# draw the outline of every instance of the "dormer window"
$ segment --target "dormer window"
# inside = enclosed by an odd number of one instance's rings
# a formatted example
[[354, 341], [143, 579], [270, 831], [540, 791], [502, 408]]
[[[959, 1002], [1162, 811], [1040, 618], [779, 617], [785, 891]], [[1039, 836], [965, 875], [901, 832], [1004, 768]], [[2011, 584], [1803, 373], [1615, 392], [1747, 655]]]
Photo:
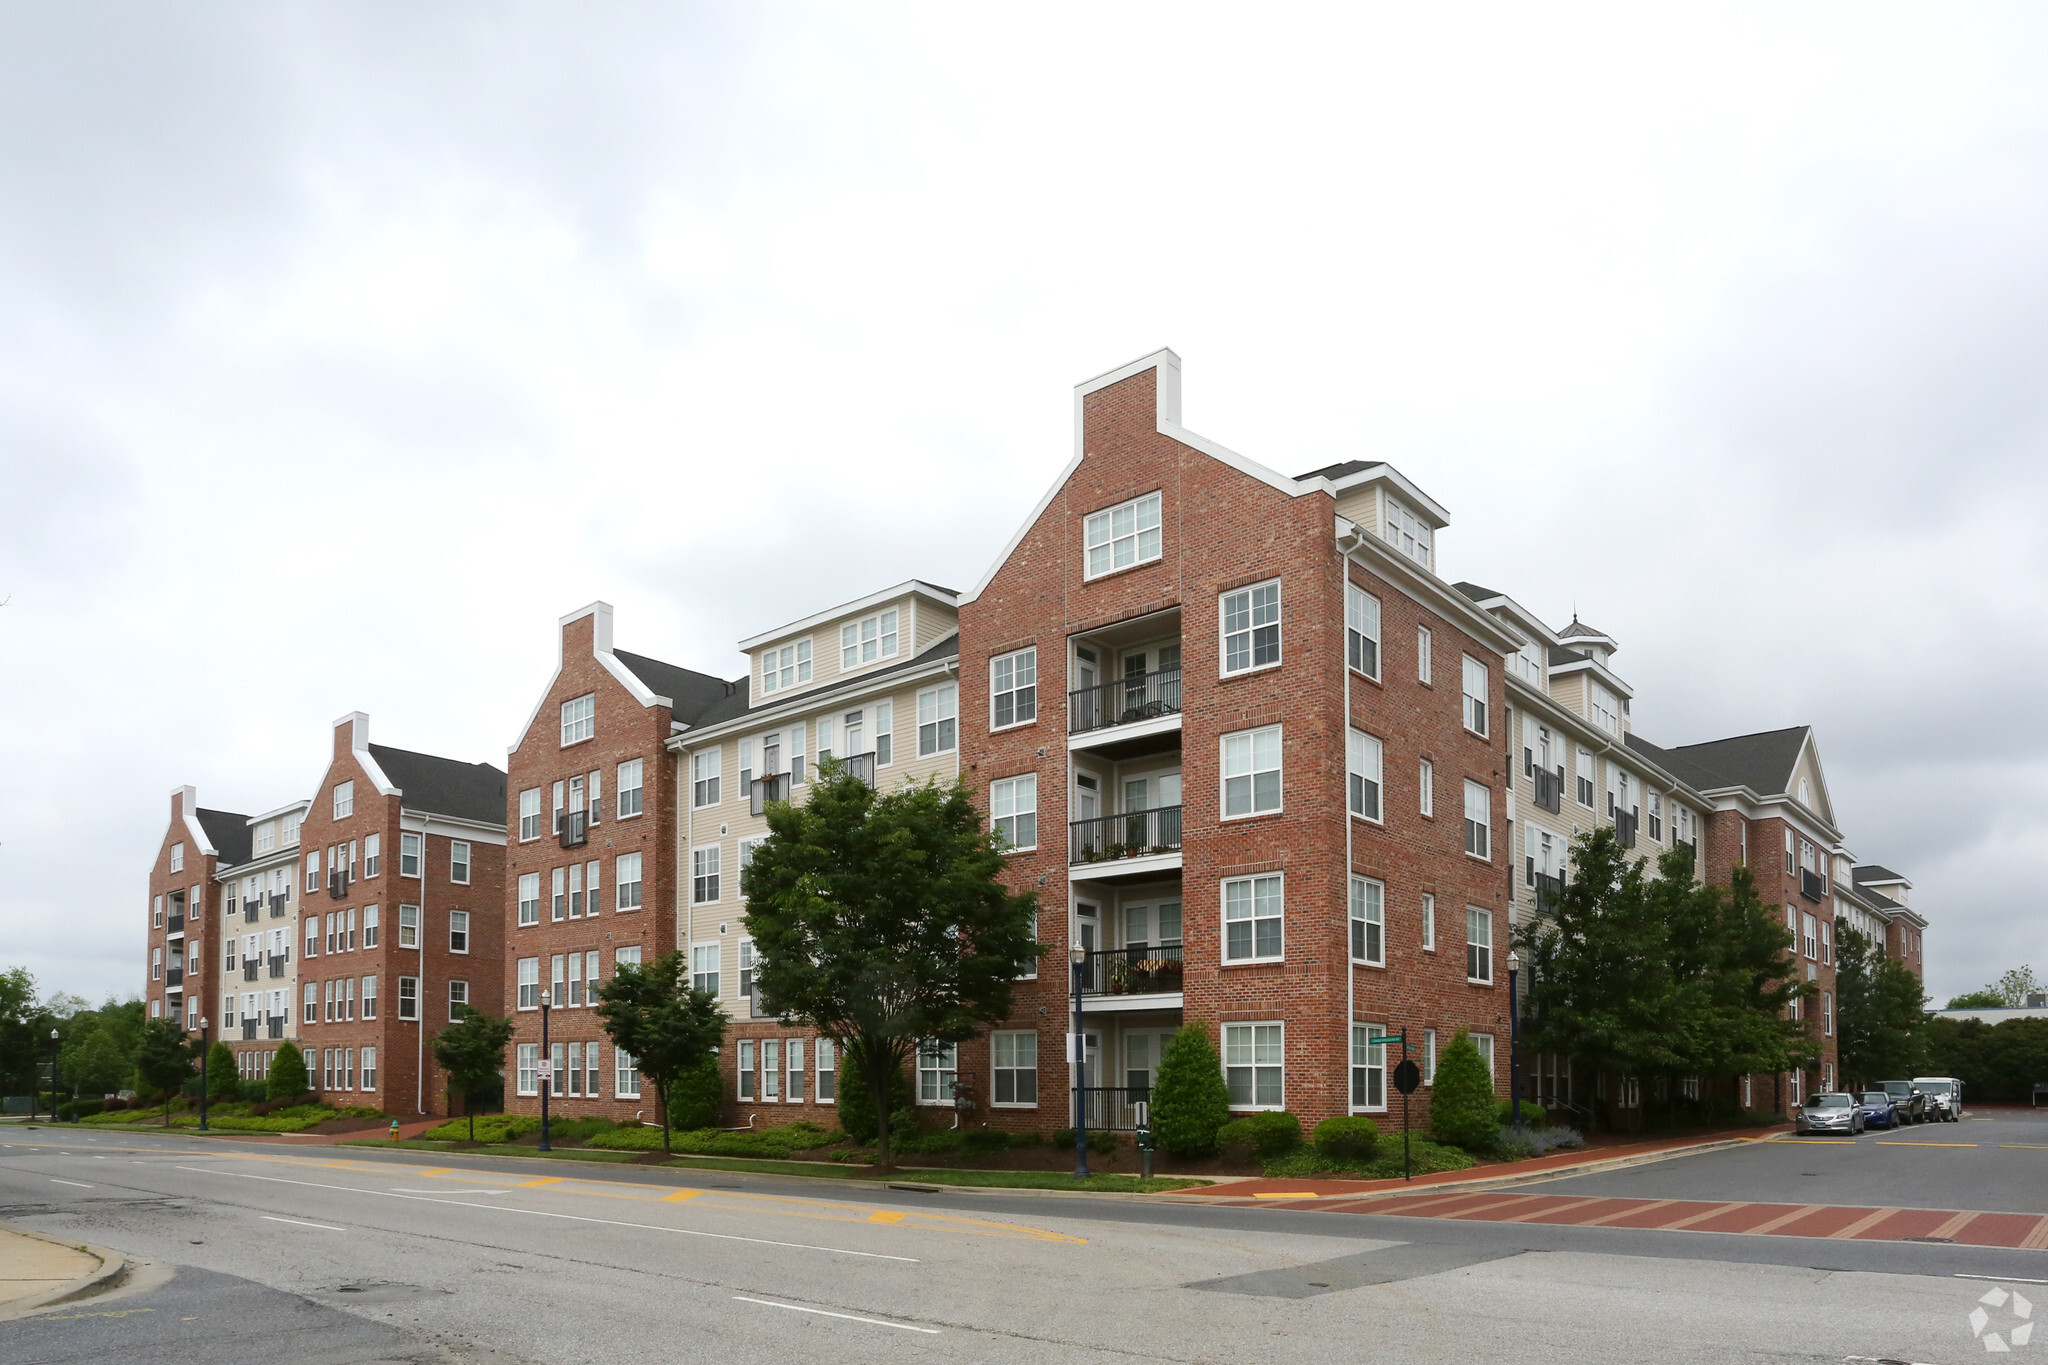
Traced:
[[265, 822], [257, 826], [254, 837], [254, 852], [259, 853], [267, 853], [273, 851], [276, 845], [276, 826], [274, 822]]
[[1524, 645], [1508, 659], [1510, 669], [1513, 674], [1532, 686], [1542, 689], [1547, 685], [1547, 668], [1544, 643], [1540, 640], [1532, 640]]
[[1085, 577], [1091, 578], [1161, 557], [1161, 495], [1153, 493], [1087, 516], [1084, 521]]
[[891, 609], [855, 622], [844, 625], [841, 632], [842, 656], [841, 671], [850, 671], [858, 667], [895, 656], [898, 652], [898, 611]]
[[790, 645], [764, 651], [761, 656], [761, 689], [764, 695], [810, 682], [812, 678], [812, 641], [808, 637]]
[[1431, 528], [1410, 509], [1390, 495], [1383, 495], [1385, 511], [1384, 524], [1384, 538], [1392, 547], [1426, 568], [1433, 568]]

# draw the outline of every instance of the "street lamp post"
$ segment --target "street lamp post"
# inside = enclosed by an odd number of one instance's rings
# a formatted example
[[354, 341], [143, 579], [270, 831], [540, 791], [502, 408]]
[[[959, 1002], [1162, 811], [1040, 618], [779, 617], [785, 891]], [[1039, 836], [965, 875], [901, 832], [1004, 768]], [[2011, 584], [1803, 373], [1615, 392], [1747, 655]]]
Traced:
[[[57, 1121], [56, 1109], [59, 1086], [58, 1062], [59, 1058], [59, 1030], [53, 1027], [50, 1032], [52, 1108], [52, 1122]], [[74, 1122], [77, 1118], [76, 1109], [74, 1104]]]
[[207, 1082], [210, 1018], [202, 1017], [200, 1021], [202, 1044], [200, 1063], [201, 1077], [200, 1109], [198, 1131], [209, 1131], [207, 1119]]
[[1076, 1137], [1076, 1164], [1074, 1175], [1081, 1180], [1090, 1176], [1087, 1162], [1086, 1088], [1084, 1013], [1084, 978], [1088, 955], [1084, 948], [1076, 946], [1071, 949], [1073, 1008], [1072, 1060], [1075, 1078], [1074, 1125]]
[[549, 1039], [549, 1016], [552, 1002], [551, 991], [544, 989], [540, 994], [542, 1029], [539, 1068], [540, 1072], [541, 1124], [538, 1151], [551, 1152], [549, 1137], [549, 1099], [553, 1084], [552, 1057]]

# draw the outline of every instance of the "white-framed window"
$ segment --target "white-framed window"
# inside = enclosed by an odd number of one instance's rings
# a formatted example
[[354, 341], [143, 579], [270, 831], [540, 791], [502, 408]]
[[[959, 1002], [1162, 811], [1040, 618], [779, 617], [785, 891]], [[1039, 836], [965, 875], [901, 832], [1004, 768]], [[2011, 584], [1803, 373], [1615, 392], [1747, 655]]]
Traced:
[[520, 821], [519, 828], [519, 838], [523, 841], [529, 841], [541, 837], [542, 795], [539, 787], [521, 790], [519, 798]]
[[539, 924], [541, 895], [540, 888], [540, 878], [538, 873], [522, 873], [518, 879], [517, 924], [521, 926], [532, 926]]
[[563, 702], [560, 707], [561, 725], [561, 746], [565, 747], [594, 737], [594, 693]]
[[1282, 727], [1271, 726], [1222, 736], [1222, 813], [1225, 820], [1279, 811], [1282, 807]]
[[1832, 963], [1831, 925], [1828, 921], [1822, 920], [1819, 925], [1820, 947], [1820, 961], [1825, 965]]
[[1431, 1028], [1423, 1030], [1422, 1054], [1421, 1065], [1422, 1081], [1425, 1086], [1433, 1086], [1436, 1071], [1437, 1051], [1437, 1031]]
[[721, 804], [722, 746], [715, 746], [707, 750], [691, 754], [692, 808], [700, 809]]
[[305, 860], [305, 892], [309, 894], [318, 891], [320, 887], [320, 852], [316, 849], [307, 854]]
[[765, 1039], [761, 1041], [762, 1073], [761, 1101], [765, 1103], [781, 1102], [782, 1056], [781, 1039]]
[[1588, 809], [1595, 809], [1595, 794], [1598, 785], [1595, 758], [1590, 750], [1580, 747], [1575, 750], [1575, 798], [1580, 805]]
[[721, 846], [711, 845], [692, 849], [692, 904], [716, 904], [721, 898]]
[[[171, 846], [169, 854], [170, 861], [169, 870], [174, 873], [182, 872], [184, 865], [184, 853], [185, 845], [181, 842], [174, 842]], [[338, 796], [340, 788], [338, 786], [336, 790]]]
[[1230, 1108], [1234, 1110], [1276, 1110], [1284, 1107], [1284, 1026], [1278, 1022], [1229, 1024], [1223, 1026], [1224, 1069]]
[[992, 1084], [990, 1092], [993, 1104], [1000, 1107], [1032, 1107], [1037, 1103], [1037, 1036], [1035, 1030], [997, 1031], [991, 1034]]
[[522, 1043], [517, 1045], [517, 1066], [516, 1093], [523, 1096], [537, 1096], [539, 1092], [538, 1075], [538, 1057], [539, 1049], [537, 1043]]
[[1652, 792], [1647, 794], [1648, 816], [1648, 836], [1653, 843], [1662, 843], [1663, 813], [1663, 801], [1660, 793]]
[[1489, 695], [1490, 671], [1486, 664], [1465, 654], [1462, 658], [1463, 682], [1463, 723], [1466, 729], [1482, 736], [1489, 734], [1487, 712]]
[[422, 837], [419, 833], [401, 832], [401, 858], [400, 875], [408, 877], [423, 878], [423, 854]]
[[1410, 509], [1389, 494], [1383, 494], [1384, 509], [1383, 538], [1396, 550], [1428, 569], [1432, 563], [1432, 533], [1430, 527]]
[[1347, 755], [1347, 799], [1349, 814], [1376, 822], [1383, 816], [1381, 799], [1383, 747], [1378, 737], [1353, 729], [1348, 732]]
[[950, 752], [957, 748], [957, 684], [948, 683], [922, 690], [917, 695], [918, 725], [918, 752], [921, 757]]
[[1377, 880], [1353, 875], [1349, 880], [1350, 896], [1350, 947], [1352, 959], [1356, 962], [1373, 966], [1385, 966], [1384, 939], [1384, 884]]
[[469, 911], [455, 910], [450, 912], [449, 929], [449, 949], [451, 953], [464, 954], [469, 953]]
[[1276, 873], [1225, 879], [1221, 882], [1224, 930], [1224, 962], [1276, 961], [1284, 956], [1284, 874]]
[[379, 876], [381, 869], [381, 835], [372, 832], [363, 838], [364, 878], [373, 878]]
[[692, 988], [717, 996], [720, 991], [721, 945], [715, 942], [692, 945], [691, 951]]
[[765, 695], [808, 683], [812, 680], [812, 640], [808, 637], [791, 644], [766, 650], [761, 655], [761, 691]]
[[567, 868], [559, 866], [551, 869], [551, 889], [550, 912], [551, 921], [559, 923], [566, 919], [568, 907], [568, 889]]
[[1433, 817], [1433, 804], [1434, 770], [1432, 761], [1425, 758], [1419, 760], [1418, 771], [1418, 812], [1425, 817]]
[[461, 1009], [469, 1004], [468, 985], [467, 981], [451, 979], [448, 984], [449, 996], [449, 1022], [461, 1022]]
[[642, 854], [637, 852], [618, 855], [615, 870], [616, 894], [616, 908], [620, 911], [636, 910], [642, 906]]
[[1354, 1023], [1351, 1032], [1350, 1108], [1355, 1112], [1378, 1112], [1387, 1109], [1385, 1046], [1378, 1041], [1386, 1032], [1384, 1025]]
[[416, 949], [420, 946], [420, 908], [415, 905], [400, 905], [399, 910], [399, 930], [397, 946], [401, 948]]
[[1819, 960], [1818, 920], [1816, 916], [1806, 912], [1802, 917], [1802, 941], [1804, 956], [1811, 960]]
[[353, 779], [336, 783], [332, 790], [332, 818], [337, 821], [353, 816]]
[[614, 969], [615, 975], [620, 968], [629, 966], [638, 968], [642, 963], [642, 950], [639, 945], [620, 947], [614, 951]]
[[1275, 580], [1225, 592], [1219, 598], [1221, 625], [1221, 673], [1227, 676], [1278, 664], [1281, 660], [1281, 584]]
[[380, 927], [380, 907], [373, 905], [365, 908], [363, 912], [363, 945], [365, 949], [377, 947], [379, 941]]
[[1466, 964], [1468, 981], [1481, 984], [1493, 984], [1493, 927], [1492, 912], [1480, 907], [1468, 906]]
[[1379, 599], [1355, 584], [1346, 583], [1346, 635], [1347, 667], [1375, 680], [1380, 677], [1381, 605]]
[[954, 1084], [957, 1079], [957, 1043], [924, 1040], [919, 1043], [917, 1051], [918, 1083], [917, 1103], [922, 1104], [951, 1105], [954, 1100]]
[[[1467, 1035], [1484, 1062], [1490, 1078], [1495, 1076], [1495, 1039], [1493, 1035], [1473, 1033]], [[1639, 1103], [1632, 1107], [1641, 1107]]]
[[1085, 577], [1091, 579], [1113, 571], [1160, 558], [1162, 553], [1161, 528], [1161, 494], [1154, 492], [1089, 515], [1084, 520]]
[[1016, 777], [999, 780], [991, 784], [991, 804], [992, 828], [1014, 850], [1036, 848], [1036, 774], [1025, 774]]
[[1030, 722], [1036, 718], [1036, 649], [1031, 647], [993, 658], [990, 665], [991, 728], [998, 729]]
[[756, 1045], [753, 1039], [740, 1039], [737, 1044], [737, 1099], [748, 1103], [755, 1099], [758, 1082], [755, 1053]]
[[638, 758], [619, 763], [617, 770], [617, 814], [621, 818], [639, 815], [642, 811], [643, 771], [643, 760]]
[[470, 880], [471, 854], [471, 846], [468, 841], [452, 840], [450, 844], [450, 882], [456, 884], [468, 884]]
[[1586, 693], [1590, 717], [1594, 724], [1611, 734], [1619, 735], [1619, 701], [1612, 692], [1597, 682], [1589, 680]]
[[1821, 992], [1823, 1032], [1824, 1036], [1833, 1036], [1833, 1002], [1831, 992]]
[[815, 1094], [816, 1102], [823, 1104], [836, 1103], [836, 1043], [832, 1038], [820, 1036], [816, 1041], [816, 1087]]
[[540, 979], [540, 960], [537, 956], [518, 959], [516, 964], [517, 996], [517, 1008], [521, 1010], [535, 1010], [539, 1009]]
[[757, 960], [753, 944], [750, 939], [742, 938], [737, 942], [737, 989], [741, 999], [751, 999]]
[[1423, 951], [1433, 952], [1436, 950], [1436, 899], [1433, 893], [1424, 892], [1419, 896], [1422, 943]]
[[1418, 626], [1416, 652], [1418, 682], [1427, 685], [1433, 683], [1433, 659], [1432, 654], [1433, 638], [1431, 630], [1425, 626]]
[[865, 665], [896, 656], [899, 651], [898, 610], [892, 608], [858, 621], [845, 624], [841, 629], [842, 671], [850, 671]]
[[419, 1017], [419, 981], [418, 977], [398, 976], [397, 981], [397, 1018], [404, 1021], [416, 1021]]
[[366, 1020], [373, 1020], [377, 1018], [377, 978], [374, 974], [362, 977], [361, 992], [362, 1018]]
[[159, 893], [153, 898], [152, 907], [152, 929], [162, 929], [164, 924], [164, 897]]
[[641, 1081], [636, 1058], [624, 1049], [614, 1047], [614, 1085], [616, 1098], [638, 1098], [641, 1094]]
[[1477, 858], [1490, 859], [1490, 789], [1480, 783], [1468, 779], [1465, 783], [1464, 813], [1465, 817], [1465, 853]]
[[304, 984], [303, 991], [302, 1022], [306, 1024], [313, 1024], [319, 1022], [319, 989], [317, 983], [309, 981]]

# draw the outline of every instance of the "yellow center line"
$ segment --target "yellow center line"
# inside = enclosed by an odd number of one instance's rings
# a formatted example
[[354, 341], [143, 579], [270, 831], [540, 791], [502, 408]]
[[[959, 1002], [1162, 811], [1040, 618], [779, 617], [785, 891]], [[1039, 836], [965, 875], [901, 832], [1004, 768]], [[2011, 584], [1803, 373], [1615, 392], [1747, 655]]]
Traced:
[[514, 1188], [530, 1188], [562, 1184], [567, 1177], [544, 1177], [521, 1182]]
[[691, 1200], [702, 1194], [704, 1190], [694, 1189], [679, 1189], [665, 1196], [660, 1202], [676, 1203]]
[[1974, 1148], [1980, 1145], [1976, 1143], [1953, 1143], [1906, 1140], [1879, 1140], [1873, 1145], [1903, 1145], [1927, 1147], [1966, 1148]]
[[2048, 1150], [2048, 1145], [2028, 1144], [2000, 1144], [2001, 1149]]
[[865, 1221], [878, 1224], [890, 1224], [901, 1223], [907, 1216], [907, 1211], [885, 1210], [877, 1210], [870, 1213]]

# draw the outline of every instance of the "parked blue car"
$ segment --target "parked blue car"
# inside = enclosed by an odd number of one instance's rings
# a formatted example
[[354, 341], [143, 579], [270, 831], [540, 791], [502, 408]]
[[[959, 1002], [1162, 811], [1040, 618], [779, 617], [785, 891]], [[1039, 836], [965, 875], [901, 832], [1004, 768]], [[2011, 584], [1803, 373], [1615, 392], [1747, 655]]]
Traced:
[[1897, 1106], [1895, 1098], [1885, 1091], [1862, 1092], [1858, 1097], [1858, 1106], [1862, 1113], [1865, 1128], [1895, 1129], [1898, 1125]]

